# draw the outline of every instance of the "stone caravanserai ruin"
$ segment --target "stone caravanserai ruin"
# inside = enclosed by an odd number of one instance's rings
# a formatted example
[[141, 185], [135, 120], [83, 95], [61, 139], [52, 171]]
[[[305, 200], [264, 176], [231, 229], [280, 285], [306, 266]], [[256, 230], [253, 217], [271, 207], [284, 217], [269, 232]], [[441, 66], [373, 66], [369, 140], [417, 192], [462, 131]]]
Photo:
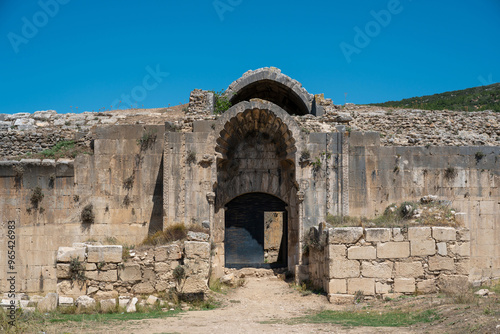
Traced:
[[[88, 147], [88, 152], [69, 159], [6, 159], [0, 161], [0, 201], [1, 245], [7, 245], [9, 222], [15, 221], [16, 291], [31, 294], [56, 292], [61, 296], [89, 295], [99, 300], [126, 295], [161, 292], [173, 286], [172, 270], [179, 265], [187, 266], [186, 292], [202, 292], [207, 289], [208, 280], [224, 276], [229, 267], [287, 268], [300, 281], [307, 279], [326, 290], [332, 301], [360, 290], [368, 295], [393, 293], [435, 292], [446, 281], [481, 283], [500, 277], [500, 145], [480, 146], [425, 145], [425, 141], [411, 145], [398, 145], [375, 131], [356, 131], [348, 123], [378, 115], [349, 112], [320, 95], [311, 95], [296, 81], [272, 67], [247, 72], [227, 87], [226, 94], [232, 106], [222, 114], [215, 114], [216, 96], [211, 91], [193, 90], [188, 105], [177, 118], [155, 111], [144, 112], [144, 117], [155, 117], [151, 124], [141, 119], [139, 111], [87, 113], [65, 116], [48, 111], [31, 114], [4, 115], [0, 118], [1, 144], [4, 157], [47, 149], [63, 138]], [[433, 226], [391, 227], [347, 227], [329, 228], [323, 224], [329, 217], [372, 217], [382, 214], [390, 204], [419, 200], [424, 197], [449, 201], [459, 227]], [[123, 246], [138, 245], [147, 236], [179, 223], [207, 231], [189, 233], [188, 240], [145, 250], [138, 247], [122, 258]], [[70, 262], [74, 257], [84, 262], [86, 280], [77, 284], [72, 280]], [[8, 292], [8, 258], [6, 248], [0, 252], [1, 292]], [[490, 115], [490, 129], [500, 137], [499, 117]], [[305, 240], [312, 235], [323, 248], [306, 250]]]

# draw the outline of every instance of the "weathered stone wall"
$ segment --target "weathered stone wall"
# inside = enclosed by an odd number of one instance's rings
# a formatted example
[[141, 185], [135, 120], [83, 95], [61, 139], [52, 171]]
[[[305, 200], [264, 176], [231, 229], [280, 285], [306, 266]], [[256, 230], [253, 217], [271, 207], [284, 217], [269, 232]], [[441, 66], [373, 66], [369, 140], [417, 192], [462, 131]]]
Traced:
[[369, 228], [357, 227], [335, 228], [323, 230], [313, 227], [310, 232], [310, 237], [316, 246], [309, 247], [309, 278], [314, 285], [322, 288], [328, 293], [330, 301], [335, 302], [348, 298], [360, 291], [366, 296], [380, 295], [392, 297], [399, 294], [430, 293], [436, 292], [450, 280], [457, 280], [466, 284], [469, 279], [470, 237], [469, 230], [450, 227]]
[[[57, 289], [59, 296], [76, 298], [82, 295], [88, 295], [96, 300], [115, 299], [122, 295], [127, 297], [164, 292], [176, 287], [176, 281], [172, 272], [179, 266], [184, 269], [186, 277], [179, 287], [183, 293], [194, 294], [205, 293], [208, 289], [209, 260], [210, 256], [210, 244], [205, 241], [195, 241], [191, 240], [153, 247], [143, 247], [137, 250], [130, 250], [130, 257], [126, 253], [126, 259], [122, 258], [123, 246], [107, 245], [95, 245], [80, 243], [75, 244], [71, 247], [59, 247], [57, 254], [56, 276], [58, 280]], [[70, 262], [74, 258], [78, 258], [84, 269], [81, 273], [86, 278], [83, 280], [71, 279], [72, 273]], [[204, 240], [208, 240], [208, 235], [202, 234]]]
[[[16, 231], [16, 290], [32, 293], [56, 290], [57, 279], [54, 265], [58, 247], [69, 243], [90, 240], [104, 241], [108, 237], [127, 244], [137, 244], [150, 233], [163, 228], [162, 200], [163, 196], [163, 172], [162, 163], [164, 126], [151, 126], [132, 125], [98, 129], [95, 134], [94, 154], [78, 156], [75, 160], [26, 159], [19, 161], [4, 161], [0, 163], [0, 243], [7, 245], [7, 221], [15, 221]], [[3, 249], [0, 253], [0, 291], [6, 291], [7, 253]], [[93, 223], [83, 223], [81, 217], [82, 211], [90, 204], [95, 218]], [[42, 196], [36, 204], [31, 200], [38, 186]], [[147, 145], [141, 145], [140, 138], [150, 138]]]
[[471, 279], [478, 280], [500, 276], [500, 147], [381, 147], [376, 133], [351, 132], [349, 139], [349, 215], [370, 217], [383, 213], [384, 209], [392, 203], [400, 203], [404, 201], [416, 201], [427, 194], [451, 201], [451, 206], [458, 212], [457, 217], [462, 225], [471, 230]]

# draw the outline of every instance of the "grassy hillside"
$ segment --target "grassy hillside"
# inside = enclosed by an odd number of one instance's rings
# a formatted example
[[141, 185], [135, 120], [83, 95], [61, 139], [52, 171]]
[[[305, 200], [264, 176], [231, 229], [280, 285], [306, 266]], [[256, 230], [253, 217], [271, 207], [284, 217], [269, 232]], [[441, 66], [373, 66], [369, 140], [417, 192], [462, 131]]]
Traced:
[[500, 113], [500, 83], [496, 83], [491, 85], [477, 87], [431, 95], [404, 99], [400, 101], [390, 101], [383, 103], [373, 103], [372, 105], [388, 107], [407, 108], [415, 108], [429, 110], [442, 110], [473, 111], [492, 110]]

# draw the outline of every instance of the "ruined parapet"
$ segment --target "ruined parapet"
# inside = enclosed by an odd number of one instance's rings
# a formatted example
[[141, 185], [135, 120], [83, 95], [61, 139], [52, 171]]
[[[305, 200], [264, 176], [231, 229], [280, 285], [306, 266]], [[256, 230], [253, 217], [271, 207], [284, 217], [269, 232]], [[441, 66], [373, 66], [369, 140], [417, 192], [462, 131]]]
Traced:
[[191, 93], [188, 107], [184, 114], [189, 115], [209, 115], [213, 114], [214, 110], [214, 104], [215, 102], [214, 97], [214, 93], [206, 90], [194, 89]]
[[[137, 296], [147, 294], [161, 293], [177, 288], [180, 292], [188, 294], [202, 294], [208, 291], [210, 244], [205, 241], [179, 241], [164, 245], [143, 247], [137, 250], [128, 250], [119, 245], [94, 245], [77, 243], [70, 247], [60, 247], [58, 251], [56, 268], [57, 284], [57, 293], [61, 296], [76, 298], [85, 295], [100, 300], [122, 296]], [[175, 270], [185, 273], [182, 278]], [[208, 240], [208, 235], [201, 233], [196, 234], [203, 234]]]
[[455, 281], [465, 285], [469, 281], [470, 233], [468, 229], [450, 227], [423, 227], [393, 228], [373, 228], [353, 227], [333, 228], [321, 230], [316, 227], [311, 228], [309, 235], [309, 278], [313, 284], [324, 289], [327, 293], [331, 302], [352, 301], [355, 294], [370, 296], [379, 295], [385, 297], [394, 297], [402, 294], [433, 293], [446, 290], [449, 285]]
[[[248, 101], [253, 98], [260, 98], [275, 103], [284, 109], [290, 114], [302, 115], [311, 114], [314, 96], [308, 93], [297, 80], [293, 79], [282, 73], [280, 69], [273, 67], [266, 67], [255, 70], [251, 70], [244, 73], [242, 77], [230, 84], [226, 91], [229, 99], [234, 105], [242, 101]], [[283, 95], [287, 95], [287, 99], [283, 99]]]

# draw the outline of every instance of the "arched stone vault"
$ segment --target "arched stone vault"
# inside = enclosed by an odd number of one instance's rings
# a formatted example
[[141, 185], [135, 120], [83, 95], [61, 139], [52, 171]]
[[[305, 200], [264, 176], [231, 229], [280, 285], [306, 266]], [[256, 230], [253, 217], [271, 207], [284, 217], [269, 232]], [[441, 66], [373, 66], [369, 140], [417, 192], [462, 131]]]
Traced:
[[[214, 241], [218, 248], [217, 253], [223, 252], [224, 232], [224, 217], [225, 205], [233, 199], [244, 194], [253, 193], [263, 193], [275, 196], [286, 203], [288, 215], [287, 247], [288, 263], [291, 267], [297, 263], [299, 234], [299, 216], [297, 200], [298, 183], [296, 182], [297, 176], [297, 155], [302, 149], [303, 142], [300, 128], [295, 121], [283, 108], [269, 101], [252, 99], [252, 101], [242, 101], [235, 105], [223, 114], [217, 121], [215, 128], [216, 176], [214, 210], [215, 217], [214, 224]], [[218, 259], [218, 265], [222, 265], [224, 259]]]
[[280, 69], [272, 68], [263, 68], [253, 71], [246, 72], [242, 77], [231, 84], [226, 91], [230, 100], [234, 105], [242, 101], [248, 101], [253, 98], [257, 98], [273, 102], [281, 107], [290, 114], [295, 115], [304, 115], [312, 113], [313, 96], [304, 89], [299, 82], [281, 73]]
[[[229, 109], [219, 120], [215, 130], [217, 136], [215, 150], [217, 154], [217, 206], [223, 205], [235, 197], [247, 192], [264, 192], [279, 197], [288, 202], [290, 198], [290, 194], [295, 186], [296, 154], [298, 150], [296, 138], [300, 138], [300, 131], [298, 125], [288, 113], [273, 103], [261, 100], [257, 101], [241, 102]], [[255, 165], [254, 171], [250, 168], [242, 168], [238, 166], [239, 152], [242, 145], [255, 143], [268, 144], [274, 147], [275, 156], [269, 151], [270, 156], [266, 158], [265, 165]], [[258, 162], [259, 154], [251, 159]], [[275, 159], [277, 164], [270, 163], [270, 159]]]

